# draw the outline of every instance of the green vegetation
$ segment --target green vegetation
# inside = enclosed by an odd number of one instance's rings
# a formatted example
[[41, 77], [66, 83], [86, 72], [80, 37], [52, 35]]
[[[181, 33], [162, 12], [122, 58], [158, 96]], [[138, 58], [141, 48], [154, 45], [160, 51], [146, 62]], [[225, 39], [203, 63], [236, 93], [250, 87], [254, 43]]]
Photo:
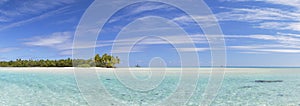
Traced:
[[52, 60], [24, 60], [18, 59], [14, 61], [0, 61], [0, 67], [71, 67], [75, 66], [82, 67], [90, 67], [94, 66], [99, 67], [114, 68], [116, 64], [119, 64], [120, 60], [118, 57], [111, 56], [107, 54], [105, 54], [101, 56], [98, 54], [93, 58], [95, 59], [90, 59], [86, 60], [82, 59], [75, 59], [73, 60], [69, 58], [68, 59]]
[[115, 67], [115, 64], [119, 64], [120, 60], [117, 56], [116, 58], [113, 56], [111, 56], [107, 54], [102, 55], [102, 56], [101, 58], [99, 54], [97, 54], [94, 58], [95, 62], [95, 66], [98, 67], [104, 67], [111, 68]]

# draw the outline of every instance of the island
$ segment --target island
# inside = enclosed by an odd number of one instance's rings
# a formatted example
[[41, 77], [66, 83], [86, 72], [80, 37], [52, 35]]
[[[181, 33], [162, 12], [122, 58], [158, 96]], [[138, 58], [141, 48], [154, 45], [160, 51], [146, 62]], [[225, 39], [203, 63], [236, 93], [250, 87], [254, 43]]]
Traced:
[[120, 63], [120, 59], [116, 56], [116, 57], [106, 54], [104, 54], [101, 56], [98, 54], [97, 53], [93, 59], [73, 59], [69, 58], [65, 59], [53, 60], [46, 59], [45, 61], [44, 59], [38, 60], [33, 60], [31, 59], [27, 60], [17, 59], [14, 61], [0, 61], [0, 67], [94, 67], [92, 66], [98, 67], [113, 68], [117, 67], [115, 65]]

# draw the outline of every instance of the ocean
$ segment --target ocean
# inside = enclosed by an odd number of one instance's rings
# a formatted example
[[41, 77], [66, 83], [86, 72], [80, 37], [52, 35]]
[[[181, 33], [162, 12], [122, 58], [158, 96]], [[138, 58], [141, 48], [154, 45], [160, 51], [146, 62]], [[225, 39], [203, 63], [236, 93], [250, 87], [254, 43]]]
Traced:
[[[162, 105], [180, 105], [195, 106], [200, 105], [201, 100], [204, 98], [203, 93], [211, 91], [207, 87], [210, 80], [209, 68], [200, 69], [198, 78], [192, 77], [184, 79], [177, 68], [170, 68], [163, 74], [148, 71], [132, 72], [131, 74], [135, 76], [135, 80], [138, 79], [141, 81], [134, 81], [127, 76], [123, 77], [122, 76], [116, 77], [114, 72], [112, 70], [100, 69], [103, 71], [98, 73], [99, 82], [86, 81], [86, 84], [92, 85], [101, 85], [105, 89], [98, 90], [93, 93], [88, 94], [78, 88], [76, 80], [83, 80], [75, 77], [72, 69], [58, 69], [44, 68], [40, 69], [22, 68], [16, 69], [4, 68], [0, 68], [0, 106], [14, 106], [18, 105], [27, 106], [81, 106], [97, 104], [100, 105], [131, 105], [135, 106]], [[226, 69], [222, 83], [217, 83], [220, 87], [217, 92], [213, 92], [216, 96], [211, 103], [212, 106], [300, 106], [300, 68], [229, 68]], [[188, 71], [199, 70], [195, 68], [188, 69], [184, 69], [181, 71]], [[93, 100], [85, 98], [90, 95]], [[93, 95], [103, 95], [98, 98]], [[192, 80], [197, 81], [194, 84]], [[123, 69], [119, 69], [116, 71], [120, 71]], [[173, 72], [172, 70], [178, 70]]]

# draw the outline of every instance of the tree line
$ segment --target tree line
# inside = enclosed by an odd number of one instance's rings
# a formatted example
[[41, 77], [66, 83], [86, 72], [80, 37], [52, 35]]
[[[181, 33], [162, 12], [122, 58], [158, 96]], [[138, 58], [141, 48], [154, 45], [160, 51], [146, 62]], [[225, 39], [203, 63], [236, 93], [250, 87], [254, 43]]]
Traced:
[[74, 67], [94, 67], [92, 66], [99, 67], [114, 68], [116, 64], [118, 64], [120, 63], [120, 59], [117, 57], [112, 56], [107, 54], [103, 54], [101, 57], [98, 53], [93, 59], [75, 59], [67, 58], [69, 59], [52, 60], [46, 59], [48, 60], [42, 60], [44, 59], [38, 60], [27, 60], [17, 59], [14, 61], [0, 61], [0, 67]]

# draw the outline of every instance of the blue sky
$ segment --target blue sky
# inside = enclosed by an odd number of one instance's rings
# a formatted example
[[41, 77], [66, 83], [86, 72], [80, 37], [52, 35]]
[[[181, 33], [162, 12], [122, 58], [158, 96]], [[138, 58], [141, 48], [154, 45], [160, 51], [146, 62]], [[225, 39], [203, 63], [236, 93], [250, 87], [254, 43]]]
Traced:
[[[296, 0], [291, 1], [281, 0], [204, 0], [211, 9], [218, 20], [225, 37], [227, 53], [227, 66], [300, 66], [299, 59], [300, 61], [300, 2]], [[82, 16], [85, 11], [93, 1], [89, 0], [47, 0], [30, 0], [26, 1], [14, 0], [0, 0], [0, 60], [14, 60], [18, 58], [27, 59], [58, 59], [71, 57], [72, 45], [73, 37], [77, 26]], [[164, 23], [165, 20], [161, 20], [155, 17], [144, 17], [147, 16], [160, 16], [178, 23], [177, 24], [186, 29], [192, 39], [195, 43], [197, 49], [183, 48], [178, 48], [183, 52], [197, 52], [199, 55], [200, 64], [204, 66], [211, 64], [210, 57], [210, 51], [208, 43], [202, 31], [180, 10], [160, 3], [143, 3], [130, 6], [119, 11], [113, 16], [108, 21], [99, 36], [96, 47], [96, 53], [126, 53], [130, 52], [130, 65], [139, 64], [146, 67], [154, 57], [161, 57], [168, 66], [180, 66], [180, 61], [177, 52], [172, 45], [168, 44], [167, 42], [155, 37], [151, 37], [141, 40], [131, 49], [133, 51], [124, 50], [129, 42], [136, 42], [132, 39], [142, 34], [145, 36], [166, 36], [170, 38], [177, 38], [183, 33], [177, 29], [175, 24]], [[200, 20], [204, 22], [211, 22], [206, 16], [194, 16], [195, 20]], [[115, 51], [111, 50], [113, 43], [123, 45], [114, 49]], [[186, 44], [187, 41], [177, 39], [176, 44]], [[139, 20], [134, 23], [121, 30], [126, 24], [138, 19]], [[119, 40], [115, 41], [117, 33], [120, 36]], [[99, 14], [104, 10], [99, 10]], [[98, 29], [90, 29], [96, 31]]]

